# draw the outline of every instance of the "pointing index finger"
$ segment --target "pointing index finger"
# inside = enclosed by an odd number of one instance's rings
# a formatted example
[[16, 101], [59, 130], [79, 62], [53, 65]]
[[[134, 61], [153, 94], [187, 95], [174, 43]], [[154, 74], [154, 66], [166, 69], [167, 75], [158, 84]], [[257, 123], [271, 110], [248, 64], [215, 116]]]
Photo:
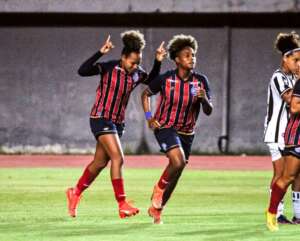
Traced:
[[159, 47], [159, 49], [162, 49], [165, 42], [166, 41], [162, 41]]
[[106, 42], [107, 44], [110, 40], [110, 37], [112, 36], [108, 35]]

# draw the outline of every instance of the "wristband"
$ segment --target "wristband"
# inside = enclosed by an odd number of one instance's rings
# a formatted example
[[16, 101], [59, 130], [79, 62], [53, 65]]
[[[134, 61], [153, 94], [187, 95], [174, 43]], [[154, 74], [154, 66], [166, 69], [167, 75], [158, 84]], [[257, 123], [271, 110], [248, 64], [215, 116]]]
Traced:
[[148, 112], [145, 112], [145, 116], [146, 120], [150, 120], [152, 118], [152, 114], [149, 110]]

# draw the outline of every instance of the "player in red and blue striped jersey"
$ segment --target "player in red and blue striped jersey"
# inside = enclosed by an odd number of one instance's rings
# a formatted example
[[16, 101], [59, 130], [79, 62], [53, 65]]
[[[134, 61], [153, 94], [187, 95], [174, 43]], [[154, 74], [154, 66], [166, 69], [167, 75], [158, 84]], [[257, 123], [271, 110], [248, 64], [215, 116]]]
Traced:
[[120, 141], [124, 128], [125, 111], [131, 93], [140, 83], [148, 84], [150, 80], [157, 76], [160, 71], [161, 62], [166, 53], [163, 47], [163, 42], [156, 52], [156, 58], [153, 68], [149, 75], [139, 66], [142, 58], [142, 51], [145, 45], [144, 35], [137, 31], [127, 31], [121, 34], [124, 46], [121, 55], [121, 59], [107, 62], [97, 62], [102, 55], [106, 54], [114, 47], [109, 36], [104, 45], [90, 58], [83, 63], [78, 71], [80, 76], [89, 76], [100, 75], [100, 82], [96, 92], [96, 98], [90, 114], [90, 126], [97, 142], [95, 155], [93, 160], [86, 168], [74, 188], [68, 188], [66, 192], [67, 196], [69, 214], [74, 218], [77, 214], [77, 209], [82, 193], [94, 180], [98, 175], [107, 165], [111, 160], [111, 179], [115, 195], [119, 208], [119, 216], [122, 218], [136, 215], [140, 210], [127, 202], [124, 187], [122, 175], [122, 168], [124, 157]]
[[[162, 152], [166, 153], [169, 162], [158, 182], [154, 187], [151, 206], [148, 210], [149, 215], [153, 217], [155, 223], [161, 223], [161, 217], [162, 209], [169, 199], [176, 185], [187, 162], [189, 157], [194, 136], [194, 129], [201, 107], [206, 115], [210, 115], [212, 111], [211, 97], [209, 83], [207, 77], [201, 74], [197, 73], [193, 70], [196, 62], [197, 42], [194, 37], [185, 35], [176, 35], [169, 41], [168, 47], [169, 57], [176, 63], [176, 69], [168, 71], [152, 81], [142, 95], [142, 103], [149, 126], [153, 130]], [[150, 96], [160, 93], [158, 107], [153, 118], [150, 107]]]

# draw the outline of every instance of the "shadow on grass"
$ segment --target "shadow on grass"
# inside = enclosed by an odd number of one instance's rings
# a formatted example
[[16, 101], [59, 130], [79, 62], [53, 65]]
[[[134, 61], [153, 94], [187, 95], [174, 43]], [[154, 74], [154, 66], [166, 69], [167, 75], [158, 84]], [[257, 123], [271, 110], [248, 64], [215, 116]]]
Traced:
[[153, 224], [151, 223], [140, 223], [128, 224], [130, 223], [121, 224], [115, 223], [117, 224], [109, 224], [103, 225], [95, 224], [95, 226], [87, 225], [76, 225], [60, 227], [53, 227], [53, 231], [48, 229], [48, 233], [47, 236], [64, 237], [70, 237], [75, 236], [73, 237], [84, 236], [93, 236], [98, 235], [96, 236], [118, 235], [123, 236], [127, 234], [132, 234], [134, 230], [136, 230], [140, 231], [149, 227], [153, 226]]

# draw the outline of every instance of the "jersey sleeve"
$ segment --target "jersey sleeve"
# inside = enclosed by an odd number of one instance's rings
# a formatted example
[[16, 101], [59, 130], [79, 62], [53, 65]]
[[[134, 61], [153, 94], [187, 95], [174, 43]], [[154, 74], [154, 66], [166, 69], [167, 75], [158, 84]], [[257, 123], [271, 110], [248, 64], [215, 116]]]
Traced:
[[162, 89], [162, 85], [164, 77], [164, 75], [158, 75], [157, 77], [152, 80], [151, 81], [148, 86], [148, 88], [149, 92], [153, 94], [154, 95], [161, 91]]
[[97, 62], [96, 65], [98, 69], [100, 74], [103, 74], [109, 71], [109, 69], [111, 69], [114, 65], [113, 61], [108, 61], [110, 62]]
[[143, 83], [149, 85], [152, 81], [153, 80], [160, 74], [161, 66], [161, 62], [156, 60], [157, 59], [155, 59], [152, 69], [150, 72], [143, 81]]
[[280, 73], [277, 73], [273, 78], [273, 82], [280, 96], [281, 96], [287, 91], [293, 88], [289, 82], [287, 78], [287, 77]]
[[208, 78], [204, 75], [202, 75], [201, 82], [200, 81], [201, 87], [203, 87], [205, 90], [206, 94], [209, 101], [211, 101], [211, 90]]
[[299, 97], [300, 99], [300, 81], [298, 80], [295, 85], [293, 90], [293, 94], [292, 95], [296, 97]]
[[96, 62], [103, 54], [98, 51], [96, 53], [89, 58], [80, 66], [78, 70], [78, 74], [81, 76], [89, 76], [98, 75], [100, 72], [98, 65]]

